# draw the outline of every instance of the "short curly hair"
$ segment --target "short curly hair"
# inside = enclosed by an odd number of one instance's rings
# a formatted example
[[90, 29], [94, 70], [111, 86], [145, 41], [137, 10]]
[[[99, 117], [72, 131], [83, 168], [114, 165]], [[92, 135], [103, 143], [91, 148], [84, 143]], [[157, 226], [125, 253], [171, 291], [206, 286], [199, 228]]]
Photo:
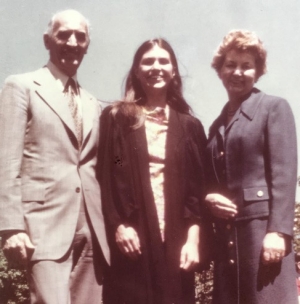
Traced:
[[257, 79], [266, 73], [266, 61], [267, 53], [264, 47], [262, 42], [255, 33], [250, 31], [244, 30], [232, 30], [224, 37], [222, 42], [218, 48], [215, 54], [211, 65], [217, 72], [219, 74], [225, 60], [226, 54], [232, 49], [243, 52], [250, 52], [255, 58], [257, 75]]

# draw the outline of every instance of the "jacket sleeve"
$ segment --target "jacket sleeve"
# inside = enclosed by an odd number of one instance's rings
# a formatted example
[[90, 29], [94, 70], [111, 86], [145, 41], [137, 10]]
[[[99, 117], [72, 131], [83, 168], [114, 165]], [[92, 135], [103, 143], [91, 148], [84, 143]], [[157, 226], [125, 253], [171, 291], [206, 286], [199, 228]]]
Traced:
[[289, 235], [293, 234], [294, 213], [295, 201], [295, 195], [297, 176], [297, 150], [295, 124], [293, 115], [289, 105], [284, 99], [277, 99], [273, 104], [269, 112], [267, 126], [267, 143], [268, 149], [267, 154], [268, 160], [267, 164], [270, 181], [270, 192], [271, 196], [270, 205], [270, 213], [268, 227], [268, 231], [279, 232]]
[[129, 165], [125, 147], [122, 127], [122, 123], [119, 121], [120, 117], [114, 118], [111, 113], [111, 107], [104, 108], [104, 110], [100, 119], [100, 131], [99, 154], [99, 160], [98, 177], [100, 181], [103, 206], [103, 210], [106, 221], [112, 232], [121, 224], [126, 224], [130, 214], [133, 200], [130, 179], [128, 175], [129, 169], [128, 170]]
[[204, 218], [206, 212], [206, 208], [204, 204], [204, 200], [206, 193], [206, 188], [205, 151], [207, 141], [203, 126], [202, 125], [199, 120], [195, 119], [193, 124], [193, 128], [190, 132], [188, 153], [187, 157], [188, 165], [187, 175], [188, 181], [187, 194], [187, 198], [185, 206], [185, 217], [195, 218]]
[[0, 231], [15, 230], [25, 230], [23, 211], [22, 207], [21, 186], [21, 169], [24, 146], [24, 142], [28, 117], [28, 93], [25, 87], [18, 81], [16, 76], [11, 76], [6, 81], [0, 96], [0, 183]]

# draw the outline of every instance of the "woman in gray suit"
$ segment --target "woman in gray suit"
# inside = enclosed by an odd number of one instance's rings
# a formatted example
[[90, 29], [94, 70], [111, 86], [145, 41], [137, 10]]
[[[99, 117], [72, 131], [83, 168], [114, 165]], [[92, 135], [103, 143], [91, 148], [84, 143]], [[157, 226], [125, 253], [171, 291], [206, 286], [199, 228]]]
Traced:
[[217, 244], [215, 270], [214, 303], [243, 304], [267, 303], [278, 304], [287, 303], [292, 304], [297, 302], [295, 278], [294, 255], [291, 247], [294, 211], [297, 161], [295, 123], [289, 104], [282, 98], [267, 95], [253, 86], [266, 70], [266, 51], [255, 33], [236, 29], [225, 36], [214, 57], [212, 64], [227, 91], [229, 99], [219, 116], [211, 126], [208, 140], [209, 180], [209, 193], [205, 200], [215, 221]]

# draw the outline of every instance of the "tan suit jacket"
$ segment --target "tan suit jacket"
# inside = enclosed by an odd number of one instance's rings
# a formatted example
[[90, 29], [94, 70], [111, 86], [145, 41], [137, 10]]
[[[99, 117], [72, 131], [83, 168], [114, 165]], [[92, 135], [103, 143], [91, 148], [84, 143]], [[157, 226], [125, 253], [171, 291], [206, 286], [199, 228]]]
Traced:
[[80, 87], [83, 122], [83, 141], [81, 151], [77, 147], [77, 143], [74, 122], [70, 112], [66, 98], [59, 90], [49, 69], [45, 67], [34, 72], [20, 75], [10, 76], [6, 81], [0, 96], [0, 231], [11, 230], [25, 230], [36, 247], [31, 260], [49, 259], [53, 260], [61, 258], [69, 249], [74, 237], [82, 196], [84, 197], [90, 219], [105, 258], [109, 262], [109, 253], [103, 219], [99, 185], [95, 176], [96, 156], [98, 147], [100, 106], [95, 98]]

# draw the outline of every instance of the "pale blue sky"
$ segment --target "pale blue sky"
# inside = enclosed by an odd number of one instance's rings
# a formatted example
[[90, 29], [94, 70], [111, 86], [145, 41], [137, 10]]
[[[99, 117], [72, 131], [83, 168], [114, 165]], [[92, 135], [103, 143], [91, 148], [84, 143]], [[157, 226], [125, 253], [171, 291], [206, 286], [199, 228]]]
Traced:
[[157, 36], [166, 38], [174, 48], [180, 64], [180, 70], [183, 77], [185, 97], [193, 108], [196, 115], [203, 123], [206, 130], [220, 111], [227, 99], [226, 93], [219, 79], [210, 66], [213, 53], [226, 33], [232, 29], [248, 29], [256, 32], [264, 42], [268, 52], [268, 73], [260, 79], [256, 86], [269, 94], [281, 96], [289, 101], [294, 112], [298, 128], [300, 128], [300, 88], [298, 71], [300, 67], [300, 0], [148, 0], [1, 0], [0, 11], [0, 43], [1, 47], [0, 66], [0, 84], [8, 75], [37, 69], [46, 63], [48, 55], [43, 45], [42, 36], [48, 22], [53, 13], [70, 7], [79, 10], [90, 20], [92, 27], [92, 42], [78, 74], [81, 85], [101, 100], [111, 101], [122, 97], [122, 83], [129, 69], [135, 49], [144, 41]]

